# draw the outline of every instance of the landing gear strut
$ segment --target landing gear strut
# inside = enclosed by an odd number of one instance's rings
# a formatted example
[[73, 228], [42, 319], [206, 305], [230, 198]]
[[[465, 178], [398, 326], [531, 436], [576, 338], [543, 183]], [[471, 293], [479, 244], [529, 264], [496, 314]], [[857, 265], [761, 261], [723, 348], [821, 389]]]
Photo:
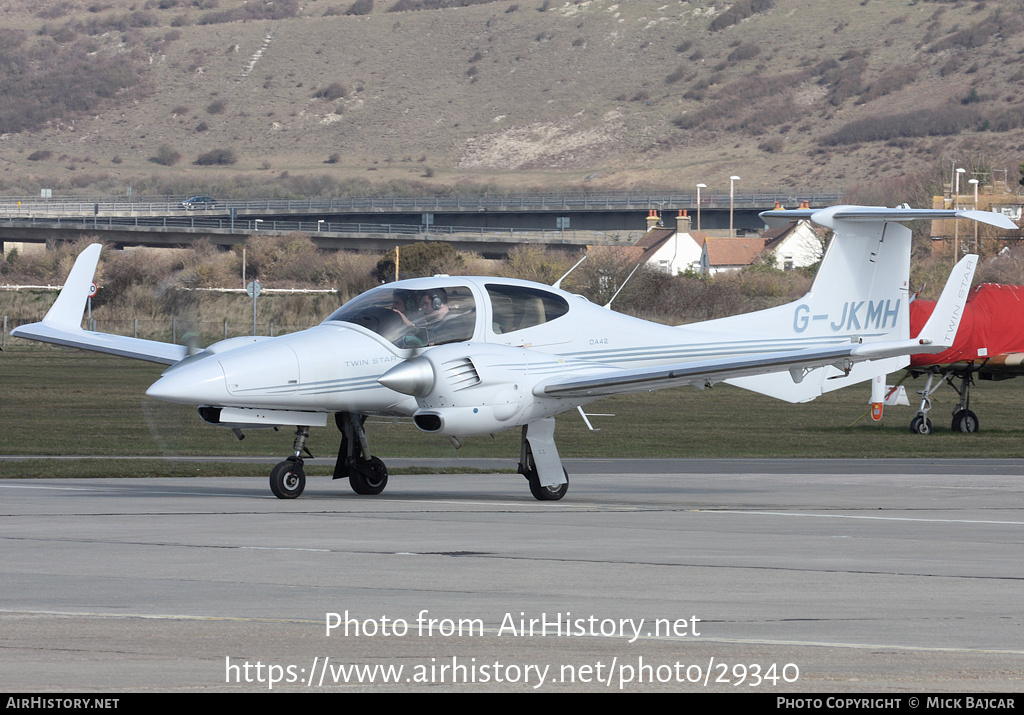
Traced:
[[[910, 424], [910, 430], [915, 433], [927, 435], [932, 433], [932, 423], [928, 416], [931, 406], [931, 396], [945, 382], [959, 394], [959, 400], [953, 411], [951, 428], [954, 432], [967, 433], [974, 433], [979, 431], [979, 422], [976, 414], [969, 409], [969, 395], [970, 387], [973, 383], [972, 371], [969, 366], [965, 371], [950, 371], [943, 373], [929, 372], [924, 389], [918, 392], [922, 397], [919, 409]], [[959, 388], [955, 383], [957, 379], [961, 380]]]
[[342, 437], [334, 472], [333, 479], [348, 478], [353, 492], [363, 495], [376, 495], [384, 490], [388, 481], [388, 471], [382, 460], [370, 454], [363, 426], [366, 417], [353, 413], [344, 412], [335, 414], [335, 420]]
[[296, 432], [293, 448], [294, 454], [284, 461], [277, 464], [272, 471], [270, 477], [270, 487], [273, 494], [280, 499], [295, 499], [303, 492], [305, 485], [305, 478], [302, 455], [304, 451], [309, 454], [305, 447], [305, 443], [309, 433], [309, 428], [305, 426], [298, 426]]
[[[520, 461], [517, 469], [528, 481], [531, 493], [537, 500], [546, 501], [560, 500], [568, 491], [568, 475], [562, 465], [553, 440], [554, 418], [546, 418], [522, 427], [522, 432]], [[561, 471], [562, 478], [558, 480], [557, 471]]]

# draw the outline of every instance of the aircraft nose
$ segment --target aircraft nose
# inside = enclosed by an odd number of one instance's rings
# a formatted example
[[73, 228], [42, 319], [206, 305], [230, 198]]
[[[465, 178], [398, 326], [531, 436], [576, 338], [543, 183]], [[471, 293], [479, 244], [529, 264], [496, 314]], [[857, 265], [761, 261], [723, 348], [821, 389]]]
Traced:
[[222, 404], [229, 397], [226, 385], [224, 372], [218, 360], [212, 356], [200, 361], [171, 368], [147, 390], [146, 395], [161, 400], [189, 404]]

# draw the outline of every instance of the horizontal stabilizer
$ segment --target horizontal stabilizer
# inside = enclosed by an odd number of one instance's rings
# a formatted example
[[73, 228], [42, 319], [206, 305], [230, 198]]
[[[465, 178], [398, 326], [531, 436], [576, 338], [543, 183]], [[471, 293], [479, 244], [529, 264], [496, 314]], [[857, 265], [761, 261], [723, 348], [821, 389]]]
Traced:
[[1018, 228], [1015, 223], [1003, 214], [989, 211], [940, 209], [918, 209], [856, 206], [838, 206], [825, 209], [779, 209], [759, 213], [760, 217], [770, 226], [777, 227], [796, 220], [809, 220], [832, 229], [833, 220], [900, 222], [922, 220], [944, 220], [961, 218], [978, 221], [1003, 229], [1014, 230]]

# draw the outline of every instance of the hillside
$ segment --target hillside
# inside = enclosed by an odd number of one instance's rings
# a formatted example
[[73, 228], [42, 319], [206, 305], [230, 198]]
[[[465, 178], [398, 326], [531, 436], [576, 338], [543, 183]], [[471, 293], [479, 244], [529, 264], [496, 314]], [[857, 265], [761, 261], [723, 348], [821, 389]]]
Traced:
[[948, 175], [952, 161], [978, 171], [1009, 169], [1009, 184], [1016, 184], [1024, 150], [1024, 4], [1023, 0], [938, 2], [864, 0], [859, 3], [825, 3], [808, 0], [743, 0], [737, 3], [681, 2], [677, 0], [481, 2], [443, 9], [397, 10], [429, 4], [421, 1], [241, 0], [24, 0], [5, 4], [0, 41], [0, 194], [34, 194], [42, 187], [85, 192], [188, 193], [201, 189], [227, 194], [326, 193], [385, 185], [399, 191], [556, 188], [593, 191], [642, 187], [727, 187], [729, 175], [739, 174], [745, 187], [878, 187], [883, 179], [899, 195], [909, 174]]

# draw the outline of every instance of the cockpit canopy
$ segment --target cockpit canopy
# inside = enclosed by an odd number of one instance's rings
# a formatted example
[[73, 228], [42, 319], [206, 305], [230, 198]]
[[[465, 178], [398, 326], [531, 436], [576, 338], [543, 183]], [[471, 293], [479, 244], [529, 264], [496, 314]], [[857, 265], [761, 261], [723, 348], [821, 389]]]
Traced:
[[[346, 303], [327, 319], [359, 325], [377, 334], [401, 349], [473, 340], [477, 329], [478, 309], [490, 323], [488, 332], [496, 336], [511, 333], [555, 320], [565, 315], [569, 309], [568, 302], [562, 296], [538, 287], [502, 282], [498, 279], [482, 279], [485, 305], [478, 305], [477, 293], [481, 287], [459, 282], [414, 281], [380, 286]], [[486, 336], [476, 336], [476, 340], [486, 340]]]

